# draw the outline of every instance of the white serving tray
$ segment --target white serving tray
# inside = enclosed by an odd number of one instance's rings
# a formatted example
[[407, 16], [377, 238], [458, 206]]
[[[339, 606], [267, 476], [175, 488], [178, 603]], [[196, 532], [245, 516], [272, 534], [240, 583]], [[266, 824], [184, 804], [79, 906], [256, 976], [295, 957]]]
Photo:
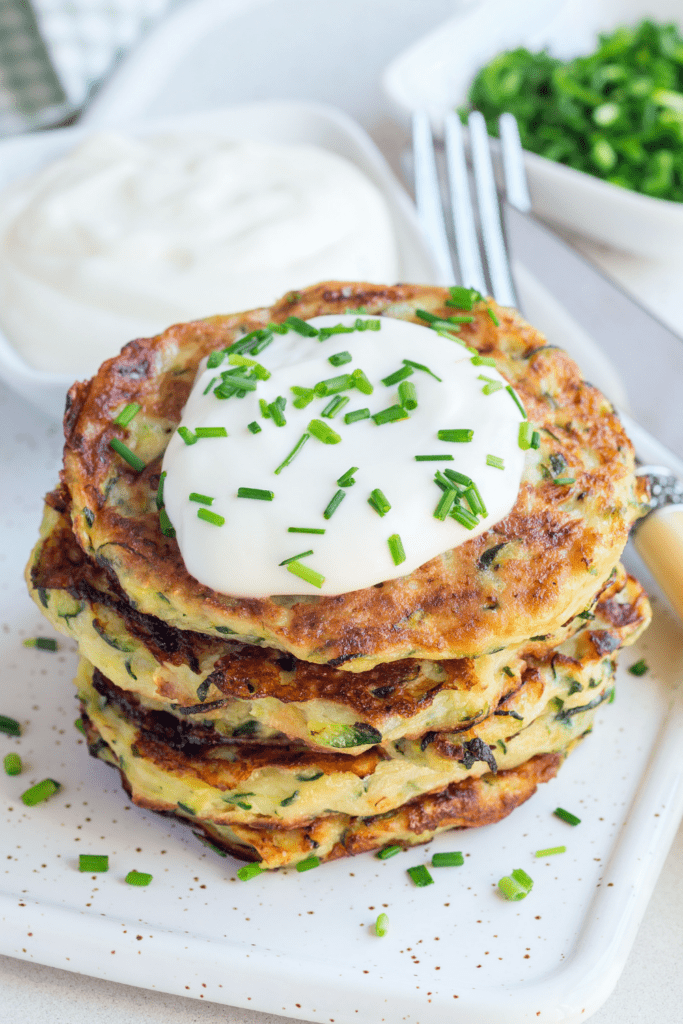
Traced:
[[[383, 76], [383, 86], [398, 115], [405, 121], [415, 109], [429, 110], [438, 129], [445, 110], [464, 104], [470, 83], [478, 70], [498, 52], [524, 45], [533, 52], [545, 48], [564, 59], [594, 50], [599, 32], [614, 30], [618, 25], [633, 25], [646, 16], [661, 22], [676, 22], [683, 31], [683, 15], [680, 0], [529, 0], [521, 5], [510, 4], [508, 0], [485, 0], [467, 7], [440, 26], [416, 41], [390, 63]], [[683, 204], [654, 198], [618, 186], [531, 153], [524, 154], [534, 212], [555, 224], [612, 247], [654, 259], [678, 255], [683, 251]]]

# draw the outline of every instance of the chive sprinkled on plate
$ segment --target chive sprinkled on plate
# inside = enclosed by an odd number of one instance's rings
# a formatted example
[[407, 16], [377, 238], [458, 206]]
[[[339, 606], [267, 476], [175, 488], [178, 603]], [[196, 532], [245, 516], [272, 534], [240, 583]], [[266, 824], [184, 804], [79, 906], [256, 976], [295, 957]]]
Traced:
[[566, 851], [566, 846], [558, 846], [556, 847], [543, 849], [535, 852], [535, 858], [543, 858], [547, 857], [565, 853]]
[[285, 327], [292, 329], [301, 335], [307, 337], [317, 337], [319, 333], [317, 329], [303, 320], [295, 316], [289, 316], [284, 322]]
[[216, 438], [220, 437], [224, 438], [229, 436], [225, 427], [218, 426], [216, 427], [199, 427], [195, 429], [196, 438]]
[[79, 717], [79, 718], [75, 720], [73, 724], [78, 730], [80, 732], [84, 735], [86, 735], [85, 725], [84, 727], [83, 719]]
[[20, 774], [22, 769], [22, 764], [20, 756], [16, 753], [10, 753], [5, 756], [3, 761], [4, 769], [7, 775], [12, 776]]
[[284, 408], [287, 400], [282, 396], [278, 396], [278, 398], [267, 406], [269, 414], [276, 426], [283, 427], [286, 425], [286, 419], [284, 415]]
[[435, 882], [425, 865], [419, 865], [405, 869], [413, 882], [417, 887], [425, 887]]
[[413, 375], [414, 369], [409, 364], [405, 364], [404, 366], [386, 377], [381, 379], [381, 383], [388, 387], [398, 383]]
[[434, 372], [425, 365], [408, 359], [401, 360], [406, 365], [419, 370], [428, 374], [434, 378], [437, 382], [442, 382], [442, 378], [438, 377]]
[[401, 852], [403, 848], [398, 845], [391, 845], [384, 848], [377, 853], [376, 856], [379, 859], [385, 860], [390, 858]]
[[313, 855], [296, 864], [296, 868], [297, 872], [304, 872], [319, 867], [321, 862], [319, 858]]
[[326, 519], [329, 520], [344, 499], [345, 497], [345, 491], [341, 489], [338, 489], [324, 511], [322, 516]]
[[245, 487], [239, 487], [237, 491], [237, 497], [242, 498], [258, 500], [270, 501], [274, 500], [274, 492], [264, 489]]
[[197, 517], [210, 524], [219, 527], [223, 526], [225, 523], [225, 517], [206, 508], [202, 507], [197, 510]]
[[455, 851], [451, 852], [445, 852], [433, 854], [431, 863], [433, 867], [445, 867], [460, 866], [464, 865], [464, 857], [461, 851]]
[[345, 414], [344, 418], [344, 422], [348, 424], [370, 418], [370, 412], [369, 408], [364, 408], [362, 409], [357, 409]]
[[468, 476], [457, 471], [447, 468], [443, 470], [446, 477], [453, 482], [466, 487], [471, 487], [474, 485], [474, 481]]
[[321, 588], [325, 580], [323, 575], [300, 562], [293, 560], [286, 563], [286, 569], [294, 575], [316, 587]]
[[332, 366], [338, 367], [346, 364], [352, 361], [352, 354], [345, 350], [328, 357], [328, 360]]
[[387, 933], [389, 924], [389, 919], [387, 913], [380, 913], [377, 918], [375, 924], [375, 934], [380, 937], [384, 937]]
[[553, 814], [570, 825], [575, 826], [581, 823], [581, 819], [572, 813], [562, 808], [559, 807], [554, 810]]
[[494, 368], [496, 367], [496, 363], [493, 358], [479, 355], [471, 356], [471, 363], [476, 366], [481, 365], [485, 365]]
[[247, 425], [247, 429], [253, 434], [259, 433], [262, 429], [260, 425], [259, 425], [257, 421], [252, 421]]
[[335, 417], [350, 401], [349, 396], [335, 395], [331, 400], [324, 408], [321, 413], [322, 416], [331, 419]]
[[412, 381], [402, 381], [399, 385], [398, 391], [399, 397], [399, 402], [401, 406], [411, 412], [418, 407], [417, 389]]
[[109, 859], [108, 855], [103, 855], [81, 854], [79, 857], [79, 871], [93, 873], [109, 871]]
[[536, 429], [533, 433], [532, 438], [530, 444], [530, 449], [538, 449], [540, 446], [540, 433]]
[[474, 432], [472, 429], [445, 429], [437, 431], [437, 438], [442, 441], [458, 443], [467, 443], [472, 441]]
[[342, 440], [341, 436], [335, 431], [329, 425], [318, 419], [314, 419], [309, 422], [307, 429], [309, 433], [325, 444], [337, 444]]
[[292, 562], [300, 559], [314, 554], [313, 548], [295, 555], [289, 557], [278, 563], [280, 567], [287, 565]]
[[397, 566], [403, 563], [406, 559], [404, 548], [400, 537], [397, 533], [389, 537], [387, 542], [394, 564]]
[[281, 471], [289, 465], [302, 449], [305, 444], [310, 438], [311, 434], [305, 431], [296, 443], [294, 447], [285, 458], [281, 464], [274, 470], [274, 475], [279, 475]]
[[524, 420], [519, 424], [518, 439], [518, 445], [520, 449], [527, 450], [531, 448], [531, 444], [534, 432], [533, 425], [528, 420]]
[[109, 442], [109, 446], [137, 472], [144, 470], [146, 463], [118, 438], [112, 438]]
[[501, 457], [490, 454], [487, 454], [486, 459], [486, 464], [487, 466], [501, 470], [505, 470], [504, 459]]
[[529, 893], [533, 884], [529, 885], [524, 884], [518, 879], [513, 876], [519, 872], [513, 872], [511, 876], [505, 876], [498, 881], [498, 888], [502, 896], [507, 900], [514, 901], [518, 901], [525, 898]]
[[130, 870], [125, 877], [125, 882], [130, 885], [141, 887], [149, 885], [153, 878], [152, 874], [144, 872], [139, 872], [136, 870]]
[[315, 399], [316, 395], [314, 388], [309, 388], [297, 386], [292, 386], [290, 389], [296, 396], [293, 402], [294, 407], [298, 409], [303, 409]]
[[190, 429], [184, 426], [179, 426], [177, 432], [184, 442], [188, 446], [196, 443], [198, 439], [197, 435]]
[[164, 483], [167, 475], [167, 471], [162, 471], [160, 475], [156, 496], [156, 506], [159, 511], [164, 507]]
[[628, 671], [633, 675], [638, 676], [642, 676], [649, 671], [649, 667], [643, 658], [628, 667]]
[[292, 527], [288, 527], [288, 533], [298, 533], [309, 534], [322, 535], [326, 532], [325, 528]]
[[383, 493], [379, 488], [375, 488], [371, 493], [368, 499], [368, 504], [382, 517], [388, 513], [391, 509], [391, 504]]
[[497, 316], [491, 307], [487, 307], [487, 312], [491, 320], [495, 326], [500, 326], [500, 322]]
[[352, 374], [343, 374], [332, 378], [317, 382], [314, 388], [315, 394], [319, 397], [326, 397], [355, 387], [355, 381]]
[[209, 506], [211, 505], [215, 499], [212, 497], [195, 492], [191, 492], [189, 496], [189, 500], [195, 502]]
[[255, 863], [250, 863], [243, 866], [237, 871], [237, 877], [242, 881], [248, 881], [264, 872], [259, 864], [254, 862]]
[[381, 425], [410, 418], [408, 412], [402, 406], [397, 404], [372, 415], [372, 418], [377, 425]]
[[557, 485], [562, 486], [568, 486], [572, 485], [576, 482], [574, 477], [556, 477], [553, 482]]
[[475, 302], [482, 299], [481, 294], [475, 289], [458, 286], [454, 286], [449, 289], [451, 298], [446, 301], [445, 305], [465, 310], [471, 310]]
[[27, 806], [34, 806], [46, 800], [58, 792], [61, 788], [61, 784], [53, 779], [46, 778], [21, 794], [22, 802]]
[[451, 518], [452, 518], [469, 530], [474, 529], [478, 524], [478, 518], [470, 512], [458, 505], [454, 505], [449, 514]]
[[336, 481], [339, 487], [349, 487], [355, 484], [354, 474], [358, 471], [359, 467], [352, 467], [339, 477]]
[[159, 511], [159, 522], [161, 531], [164, 536], [171, 538], [175, 538], [176, 532], [164, 507]]
[[58, 643], [55, 639], [47, 637], [26, 638], [23, 642], [23, 646], [26, 647], [55, 652], [59, 649]]
[[113, 421], [114, 425], [125, 427], [133, 420], [142, 407], [137, 403], [129, 403], [122, 409]]
[[520, 411], [525, 420], [527, 418], [527, 414], [519, 398], [514, 390], [511, 385], [506, 386], [506, 390], [512, 398], [515, 403]]
[[450, 454], [446, 454], [444, 455], [415, 455], [415, 461], [421, 462], [436, 461], [454, 461], [454, 456]]
[[351, 375], [354, 383], [353, 386], [364, 394], [371, 395], [374, 391], [374, 387], [362, 369], [355, 369]]

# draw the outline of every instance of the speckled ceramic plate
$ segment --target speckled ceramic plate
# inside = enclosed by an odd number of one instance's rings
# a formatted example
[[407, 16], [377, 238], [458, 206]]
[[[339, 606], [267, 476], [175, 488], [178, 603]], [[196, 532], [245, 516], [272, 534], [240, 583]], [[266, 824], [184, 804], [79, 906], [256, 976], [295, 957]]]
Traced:
[[[596, 730], [568, 760], [558, 777], [504, 822], [477, 831], [453, 833], [385, 862], [366, 855], [302, 874], [292, 871], [263, 875], [245, 884], [236, 878], [238, 863], [207, 850], [181, 825], [132, 807], [112, 770], [90, 758], [73, 722], [77, 714], [72, 683], [77, 654], [60, 637], [58, 653], [23, 648], [23, 638], [45, 634], [46, 624], [23, 590], [22, 569], [38, 527], [42, 494], [56, 479], [61, 438], [57, 427], [4, 390], [0, 394], [4, 496], [1, 513], [2, 589], [0, 593], [1, 712], [20, 720], [24, 731], [19, 740], [0, 735], [0, 756], [16, 750], [26, 765], [20, 776], [1, 776], [3, 876], [0, 886], [0, 953], [138, 986], [316, 1021], [430, 1024], [510, 1024], [522, 1021], [568, 1023], [583, 1020], [610, 995], [683, 810], [683, 712], [674, 692], [683, 675], [683, 630], [655, 594], [655, 621], [638, 648], [626, 651], [614, 704], [601, 713]], [[434, 886], [416, 889], [404, 870], [446, 850], [463, 850], [464, 867], [433, 870]], [[497, 878], [521, 866], [535, 879], [534, 891], [521, 903], [506, 903], [496, 893]], [[59, 780], [63, 789], [46, 803], [27, 809], [19, 794], [45, 776]], [[78, 853], [108, 853], [109, 873], [96, 875], [78, 872]], [[154, 874], [149, 888], [131, 888], [123, 880], [131, 868]], [[574, 828], [552, 816], [558, 804], [579, 815], [583, 824]], [[378, 939], [372, 928], [379, 912], [389, 915], [389, 934]], [[639, 679], [625, 669], [642, 656], [652, 667]], [[567, 854], [538, 860], [535, 850], [563, 844]], [[662, 461], [656, 446], [649, 452], [637, 438], [644, 457]]]

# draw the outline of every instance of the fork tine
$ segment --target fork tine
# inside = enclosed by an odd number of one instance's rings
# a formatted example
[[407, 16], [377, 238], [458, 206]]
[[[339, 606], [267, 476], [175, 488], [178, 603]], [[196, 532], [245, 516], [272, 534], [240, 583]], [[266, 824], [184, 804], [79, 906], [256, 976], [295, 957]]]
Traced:
[[528, 187], [522, 147], [517, 121], [513, 114], [506, 112], [501, 115], [499, 123], [503, 162], [506, 198], [509, 203], [517, 209], [525, 213], [531, 211], [531, 201]]
[[457, 256], [459, 265], [461, 283], [466, 287], [474, 288], [483, 294], [488, 291], [480, 256], [466, 161], [463, 132], [460, 120], [453, 112], [449, 112], [444, 118], [444, 134], [447, 169]]
[[420, 220], [425, 234], [430, 243], [436, 260], [438, 271], [437, 284], [448, 286], [455, 284], [454, 271], [445, 226], [430, 121], [426, 113], [418, 111], [413, 114], [412, 125], [416, 203]]
[[484, 250], [487, 261], [493, 297], [503, 305], [516, 306], [517, 302], [502, 230], [498, 198], [494, 178], [486, 125], [483, 115], [478, 111], [473, 111], [469, 117], [470, 139]]

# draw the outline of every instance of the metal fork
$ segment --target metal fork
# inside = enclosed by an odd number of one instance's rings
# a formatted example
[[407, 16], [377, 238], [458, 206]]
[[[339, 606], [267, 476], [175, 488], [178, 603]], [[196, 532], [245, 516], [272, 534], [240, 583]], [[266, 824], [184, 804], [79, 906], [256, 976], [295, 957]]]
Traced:
[[[430, 119], [423, 111], [413, 115], [413, 152], [416, 201], [422, 226], [438, 267], [438, 284], [448, 286], [459, 284], [492, 296], [502, 305], [518, 306], [503, 229], [502, 204], [496, 188], [486, 123], [482, 114], [476, 110], [469, 115], [468, 123], [474, 190], [470, 186], [462, 124], [457, 115], [448, 111], [444, 117], [444, 152], [436, 154]], [[636, 548], [678, 613], [683, 619], [683, 483], [665, 466], [642, 465], [637, 472], [648, 477], [652, 496], [649, 513], [635, 525], [632, 536]], [[504, 113], [499, 122], [506, 202], [528, 214], [531, 208], [518, 126], [513, 115]], [[446, 189], [441, 187], [437, 164], [445, 161]], [[625, 413], [619, 413], [628, 431], [635, 425]]]

